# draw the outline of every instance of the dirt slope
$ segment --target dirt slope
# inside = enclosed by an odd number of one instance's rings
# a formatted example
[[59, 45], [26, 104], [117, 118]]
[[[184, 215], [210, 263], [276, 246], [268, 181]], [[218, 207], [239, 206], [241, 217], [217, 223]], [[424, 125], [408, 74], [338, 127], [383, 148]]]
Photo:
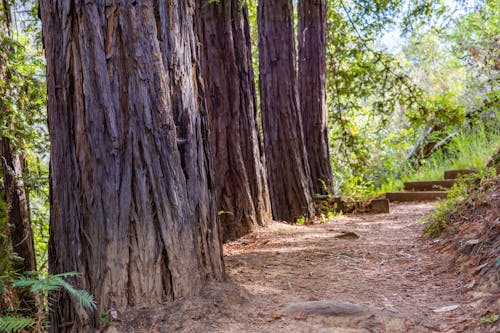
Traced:
[[[125, 332], [351, 332], [461, 332], [464, 324], [472, 322], [470, 306], [461, 303], [461, 277], [444, 269], [450, 261], [450, 257], [434, 252], [432, 241], [421, 237], [422, 224], [418, 219], [434, 209], [430, 203], [392, 205], [390, 214], [341, 217], [324, 224], [309, 226], [292, 226], [278, 223], [225, 246], [225, 262], [230, 282], [211, 285], [199, 296], [141, 312], [119, 314], [114, 331]], [[299, 303], [308, 301], [322, 301], [304, 305]], [[283, 310], [293, 304], [293, 311]], [[356, 234], [341, 234], [349, 231]], [[340, 308], [340, 312], [331, 310]]]

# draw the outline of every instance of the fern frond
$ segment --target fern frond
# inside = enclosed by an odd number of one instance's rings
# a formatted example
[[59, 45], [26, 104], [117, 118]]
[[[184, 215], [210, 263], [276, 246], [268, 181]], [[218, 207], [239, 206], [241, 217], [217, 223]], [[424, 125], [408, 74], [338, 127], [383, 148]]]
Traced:
[[28, 317], [21, 317], [3, 316], [5, 317], [0, 317], [0, 332], [9, 332], [7, 333], [15, 332], [32, 327], [35, 323], [35, 319]]
[[81, 274], [73, 272], [69, 272], [55, 275], [50, 275], [40, 278], [25, 276], [21, 277], [14, 282], [14, 286], [22, 288], [29, 288], [30, 292], [35, 293], [41, 293], [44, 295], [50, 295], [51, 292], [56, 291], [62, 288], [67, 291], [70, 295], [78, 300], [78, 301], [84, 308], [92, 310], [96, 309], [96, 305], [94, 297], [85, 290], [76, 289], [63, 278], [80, 276]]
[[80, 303], [84, 308], [91, 310], [95, 310], [96, 308], [96, 303], [93, 295], [84, 290], [75, 290], [72, 294]]
[[14, 287], [25, 288], [29, 288], [30, 292], [34, 293], [45, 292], [45, 293], [49, 292], [54, 291], [61, 287], [55, 283], [52, 283], [51, 279], [47, 278], [42, 278], [40, 279], [26, 276], [22, 276], [14, 282]]
[[64, 281], [63, 282], [62, 287], [72, 296], [77, 299], [82, 306], [87, 309], [94, 310], [96, 309], [96, 305], [95, 301], [94, 296], [88, 293], [87, 291], [79, 289], [76, 289], [68, 283]]
[[54, 275], [51, 276], [53, 277], [65, 278], [68, 277], [79, 277], [83, 274], [76, 272], [65, 272], [67, 273], [62, 273]]

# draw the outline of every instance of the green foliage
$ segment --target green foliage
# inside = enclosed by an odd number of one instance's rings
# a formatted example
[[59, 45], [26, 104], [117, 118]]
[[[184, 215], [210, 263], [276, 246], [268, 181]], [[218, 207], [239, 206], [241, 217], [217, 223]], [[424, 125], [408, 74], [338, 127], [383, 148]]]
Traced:
[[[80, 303], [84, 308], [92, 310], [96, 308], [94, 297], [84, 290], [76, 289], [64, 279], [68, 278], [81, 276], [80, 274], [72, 272], [53, 275], [47, 275], [45, 276], [41, 275], [37, 278], [32, 276], [23, 276], [13, 283], [15, 287], [29, 290], [32, 293], [41, 296], [45, 299], [48, 299], [48, 295], [52, 292], [62, 289], [66, 291]], [[49, 307], [51, 305], [47, 303]]]
[[[45, 105], [46, 101], [45, 70], [40, 27], [37, 15], [36, 1], [28, 0], [3, 2], [5, 6], [0, 7], [0, 62], [1, 66], [0, 77], [0, 137], [8, 138], [16, 153], [22, 155], [26, 167], [23, 171], [23, 180], [29, 195], [31, 217], [34, 234], [38, 269], [46, 269], [48, 232], [48, 176], [49, 144]], [[0, 210], [0, 234], [7, 235], [8, 231], [5, 223], [4, 208]], [[3, 196], [0, 196], [0, 208], [4, 205]], [[0, 250], [0, 263], [3, 256]]]
[[454, 211], [458, 203], [459, 203], [465, 199], [473, 187], [473, 183], [470, 179], [458, 181], [448, 192], [448, 197], [443, 201], [438, 203], [436, 207], [436, 212], [426, 218], [427, 224], [424, 229], [424, 232], [429, 234], [434, 237], [437, 236], [446, 228], [448, 220], [448, 216]]
[[447, 198], [436, 205], [436, 211], [424, 219], [425, 225], [424, 232], [434, 237], [438, 236], [440, 234], [447, 228], [449, 217], [457, 211], [459, 204], [478, 191], [478, 184], [485, 182], [494, 174], [494, 170], [488, 170], [484, 166], [474, 173], [460, 179], [454, 185], [449, 191]]
[[479, 169], [484, 167], [497, 148], [500, 147], [500, 132], [499, 127], [489, 129], [479, 124], [472, 128], [468, 128], [461, 131], [454, 135], [445, 148], [434, 152], [430, 157], [423, 161], [421, 166], [416, 170], [410, 165], [405, 165], [404, 170], [406, 176], [402, 176], [404, 181], [414, 181], [434, 179], [441, 179], [446, 170], [461, 169], [474, 167]]
[[31, 47], [29, 37], [19, 34], [15, 39], [0, 33], [0, 61], [3, 65], [3, 75], [0, 76], [0, 109], [5, 110], [0, 118], [0, 136], [9, 138], [12, 144], [18, 148], [31, 149], [40, 152], [48, 152], [47, 133], [44, 125], [45, 121], [45, 86], [43, 79], [44, 75], [44, 67], [41, 53]]
[[499, 315], [495, 314], [492, 315], [488, 317], [482, 317], [480, 318], [480, 322], [484, 324], [492, 324], [496, 322], [500, 319]]
[[0, 311], [0, 332], [14, 332], [34, 326], [40, 328], [46, 325], [46, 318], [51, 307], [50, 294], [62, 289], [67, 292], [72, 297], [79, 302], [82, 307], [89, 310], [96, 310], [96, 305], [94, 297], [84, 290], [74, 288], [66, 279], [79, 277], [79, 274], [73, 272], [54, 275], [45, 275], [34, 272], [26, 276], [20, 276], [10, 284], [19, 291], [24, 290], [34, 294], [39, 303], [39, 310], [34, 317], [25, 317], [16, 315], [18, 308], [8, 312], [5, 310]]
[[100, 315], [100, 316], [99, 320], [104, 324], [107, 326], [112, 326], [113, 324], [112, 320], [109, 317], [107, 312], [106, 311], [102, 311]]
[[297, 218], [295, 222], [296, 224], [301, 225], [305, 224], [306, 220], [306, 218], [304, 216], [300, 216], [302, 217]]
[[490, 101], [496, 100], [496, 108], [499, 104], [499, 89], [498, 82], [500, 70], [500, 62], [498, 56], [500, 52], [500, 2], [493, 0], [486, 0], [482, 6], [469, 14], [461, 17], [445, 37], [452, 48], [453, 53], [460, 59], [467, 69], [467, 87], [468, 94], [464, 96], [464, 102], [471, 108], [476, 108]]
[[330, 114], [330, 143], [332, 159], [332, 166], [337, 182], [335, 186], [337, 192], [357, 198], [362, 197], [382, 186], [384, 179], [392, 178], [394, 165], [402, 163], [405, 153], [416, 136], [416, 131], [410, 127], [409, 113], [430, 113], [422, 90], [413, 82], [398, 59], [391, 53], [377, 49], [376, 44], [385, 29], [394, 24], [394, 19], [402, 9], [400, 2], [383, 1], [379, 2], [344, 2], [337, 0], [329, 0], [327, 40], [327, 91]]
[[[373, 2], [329, 0], [327, 40], [327, 92], [330, 115], [330, 146], [336, 193], [359, 199], [373, 196], [386, 191], [400, 189], [403, 177], [424, 168], [422, 176], [432, 169], [426, 167], [436, 161], [470, 161], [465, 167], [481, 164], [495, 142], [491, 137], [498, 134], [498, 103], [500, 95], [493, 63], [489, 62], [488, 73], [478, 64], [472, 64], [465, 55], [471, 49], [462, 42], [475, 40], [469, 36], [474, 36], [484, 53], [494, 60], [499, 48], [493, 37], [498, 35], [498, 5], [488, 1], [483, 4], [478, 3], [474, 9], [480, 11], [480, 15], [460, 2], [418, 1], [404, 5], [400, 2], [382, 1]], [[409, 152], [417, 147], [422, 136], [422, 147], [429, 143], [441, 143], [429, 163], [424, 159], [411, 164], [408, 160]], [[399, 24], [407, 36], [401, 36], [399, 51], [381, 49], [380, 38]], [[467, 153], [465, 144], [477, 137], [472, 133], [485, 131], [491, 140], [483, 140], [479, 156], [472, 157], [472, 148]], [[463, 32], [461, 24], [468, 23], [468, 32]], [[488, 32], [480, 32], [483, 22]], [[456, 137], [451, 144], [446, 141], [450, 137]], [[437, 151], [441, 151], [442, 159], [435, 155]], [[489, 82], [489, 86], [476, 82]], [[455, 147], [462, 142], [465, 147]], [[451, 163], [443, 163], [443, 169]]]
[[3, 316], [5, 317], [0, 317], [0, 332], [8, 332], [6, 333], [21, 331], [19, 330], [27, 329], [35, 325], [36, 321], [33, 318], [29, 317], [23, 317]]

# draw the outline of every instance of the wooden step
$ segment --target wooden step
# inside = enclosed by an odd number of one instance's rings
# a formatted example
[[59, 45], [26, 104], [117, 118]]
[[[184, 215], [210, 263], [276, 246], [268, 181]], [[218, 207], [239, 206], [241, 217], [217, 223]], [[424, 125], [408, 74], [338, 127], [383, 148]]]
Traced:
[[346, 202], [340, 197], [316, 196], [315, 201], [317, 206], [317, 210], [318, 214], [326, 214], [330, 210], [336, 213], [351, 213], [355, 212], [375, 214], [389, 213], [389, 203], [388, 199], [384, 198], [373, 199], [369, 202]]
[[405, 182], [404, 185], [404, 189], [407, 191], [425, 191], [440, 190], [444, 188], [448, 189], [452, 187], [456, 180], [454, 179], [446, 179], [446, 180], [424, 181]]
[[391, 192], [386, 194], [386, 198], [391, 202], [402, 202], [423, 201], [433, 201], [441, 199], [447, 197], [447, 191], [414, 191], [412, 192]]
[[458, 177], [461, 176], [474, 173], [475, 171], [476, 173], [476, 169], [472, 168], [468, 169], [463, 169], [451, 170], [445, 171], [444, 175], [444, 179], [447, 180], [460, 178]]

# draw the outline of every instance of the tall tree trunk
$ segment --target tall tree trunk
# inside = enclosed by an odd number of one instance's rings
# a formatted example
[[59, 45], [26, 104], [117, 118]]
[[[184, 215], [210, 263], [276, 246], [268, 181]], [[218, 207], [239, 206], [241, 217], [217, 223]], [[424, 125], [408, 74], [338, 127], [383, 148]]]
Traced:
[[98, 311], [89, 314], [65, 294], [56, 295], [58, 307], [51, 313], [51, 332], [94, 332], [98, 324], [98, 314], [103, 310], [158, 304], [198, 293], [207, 280], [222, 279], [223, 270], [215, 207], [215, 193], [208, 137], [208, 121], [199, 76], [197, 44], [194, 31], [194, 3], [190, 0], [125, 0], [107, 4], [101, 1], [46, 0], [40, 3], [47, 62], [48, 106], [49, 129], [51, 137], [51, 216], [49, 250], [49, 269], [51, 273], [74, 271], [82, 272], [82, 279], [74, 282], [97, 297]]
[[326, 0], [300, 0], [298, 13], [299, 23], [299, 32], [298, 36], [299, 50], [299, 96], [305, 144], [310, 168], [314, 193], [321, 194], [333, 193], [332, 182], [332, 173], [329, 154], [327, 112], [326, 97], [326, 27], [327, 11]]
[[[27, 192], [22, 177], [22, 172], [23, 168], [19, 153], [14, 150], [9, 139], [4, 137], [0, 139], [0, 155], [5, 192], [7, 211], [7, 223], [9, 226], [10, 237], [12, 249], [16, 255], [24, 260], [14, 266], [17, 272], [22, 273], [36, 271], [36, 263], [33, 234], [32, 230]], [[35, 313], [37, 309], [33, 293], [25, 292], [18, 294], [21, 308], [24, 309], [26, 314]]]
[[273, 218], [280, 220], [291, 221], [301, 216], [309, 216], [314, 213], [311, 179], [304, 142], [298, 99], [293, 19], [293, 7], [292, 0], [260, 0], [258, 8], [259, 40], [259, 57], [261, 110], [264, 130], [264, 140]]
[[248, 8], [238, 0], [221, 0], [217, 3], [209, 3], [205, 0], [198, 0], [198, 31], [202, 48], [202, 69], [207, 96], [207, 104], [211, 128], [210, 135], [216, 175], [217, 203], [224, 241], [244, 235], [257, 225], [263, 225], [272, 218], [267, 183], [265, 176], [264, 162], [257, 118], [257, 114], [254, 75], [252, 65], [250, 31], [248, 19]]

